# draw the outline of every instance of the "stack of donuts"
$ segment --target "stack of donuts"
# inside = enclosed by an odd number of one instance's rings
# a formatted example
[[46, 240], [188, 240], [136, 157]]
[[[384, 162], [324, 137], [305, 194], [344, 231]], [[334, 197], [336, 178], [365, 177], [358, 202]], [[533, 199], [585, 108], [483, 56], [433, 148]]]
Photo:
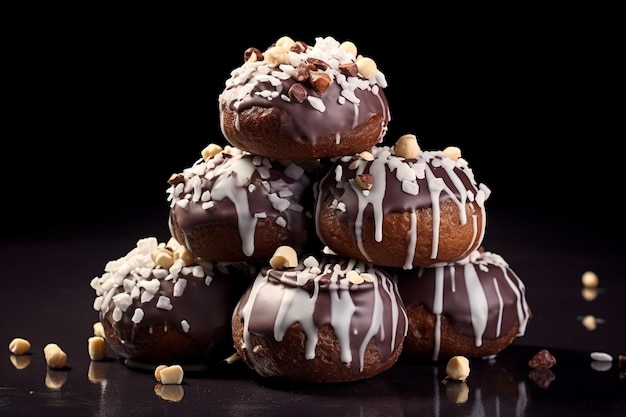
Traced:
[[123, 358], [147, 363], [212, 361], [219, 346], [229, 345], [249, 367], [264, 377], [322, 383], [357, 381], [377, 375], [392, 367], [401, 356], [436, 361], [456, 356], [493, 357], [524, 333], [531, 314], [526, 302], [524, 284], [500, 255], [484, 250], [482, 244], [486, 228], [485, 202], [491, 191], [477, 180], [458, 146], [440, 150], [422, 150], [415, 135], [407, 134], [389, 141], [386, 136], [391, 112], [384, 91], [388, 83], [374, 60], [359, 53], [353, 42], [318, 36], [311, 45], [285, 36], [264, 50], [249, 47], [243, 54], [243, 64], [232, 71], [218, 100], [221, 130], [225, 138], [203, 148], [195, 162], [168, 178], [170, 242], [161, 243], [145, 238], [124, 257], [108, 263], [104, 274], [91, 280], [96, 294], [95, 306], [109, 342]]

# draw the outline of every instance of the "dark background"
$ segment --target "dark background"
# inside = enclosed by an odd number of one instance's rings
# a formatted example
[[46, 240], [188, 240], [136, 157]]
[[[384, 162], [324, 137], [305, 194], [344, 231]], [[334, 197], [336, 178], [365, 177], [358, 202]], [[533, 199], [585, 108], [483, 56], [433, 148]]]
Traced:
[[614, 104], [618, 51], [612, 49], [618, 29], [610, 23], [610, 13], [590, 13], [586, 10], [499, 10], [429, 14], [414, 10], [386, 12], [372, 9], [358, 20], [329, 6], [322, 13], [285, 10], [279, 15], [261, 11], [228, 13], [156, 10], [127, 13], [123, 10], [75, 11], [76, 15], [57, 10], [7, 16], [16, 27], [7, 40], [3, 68], [7, 70], [3, 138], [3, 236], [22, 236], [33, 231], [79, 228], [86, 224], [106, 222], [146, 210], [162, 210], [166, 223], [168, 176], [194, 163], [207, 143], [222, 143], [216, 99], [232, 69], [241, 64], [244, 50], [251, 45], [263, 50], [283, 34], [312, 43], [315, 37], [330, 35], [341, 41], [352, 40], [363, 54], [374, 58], [387, 79], [391, 118], [386, 142], [391, 143], [403, 133], [416, 133], [422, 149], [433, 150], [452, 145], [459, 146], [478, 180], [492, 189], [487, 208], [522, 216], [538, 213], [593, 224], [604, 234], [618, 239], [624, 231], [621, 201], [621, 132], [615, 132], [617, 109]]

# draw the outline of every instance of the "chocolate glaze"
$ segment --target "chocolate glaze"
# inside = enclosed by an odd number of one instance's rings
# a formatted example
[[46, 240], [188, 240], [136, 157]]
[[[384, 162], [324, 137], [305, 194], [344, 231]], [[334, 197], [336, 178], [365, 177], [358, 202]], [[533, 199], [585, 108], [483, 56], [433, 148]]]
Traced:
[[254, 252], [254, 235], [257, 225], [267, 221], [284, 222], [284, 228], [292, 233], [295, 239], [294, 246], [301, 248], [305, 246], [309, 237], [307, 230], [312, 229], [312, 185], [317, 174], [318, 165], [316, 161], [291, 162], [286, 166], [267, 158], [256, 156], [232, 147], [226, 147], [223, 151], [206, 160], [201, 159], [182, 172], [184, 180], [168, 189], [171, 210], [169, 227], [173, 234], [172, 223], [177, 223], [188, 237], [196, 227], [214, 224], [238, 224], [244, 254], [250, 257]]
[[[341, 349], [342, 362], [350, 365], [353, 373], [362, 372], [364, 350], [369, 341], [374, 338], [380, 351], [381, 362], [388, 360], [391, 355], [402, 343], [407, 331], [407, 317], [403, 303], [398, 294], [396, 286], [387, 273], [370, 264], [334, 257], [325, 257], [319, 260], [309, 256], [295, 268], [284, 270], [265, 268], [260, 271], [252, 285], [244, 294], [234, 312], [244, 323], [244, 347], [251, 353], [250, 334], [273, 337], [279, 342], [286, 330], [298, 321], [306, 334], [305, 358], [314, 359], [315, 349], [318, 329], [327, 325], [332, 326]], [[356, 269], [372, 280], [357, 284], [350, 282], [346, 277], [347, 273]]]
[[[243, 264], [217, 264], [210, 267], [195, 264], [184, 267], [181, 260], [168, 269], [155, 265], [151, 257], [151, 252], [158, 247], [155, 238], [146, 238], [138, 241], [138, 245], [124, 257], [108, 263], [104, 275], [92, 279], [91, 286], [95, 291], [94, 309], [99, 312], [100, 321], [107, 320], [111, 323], [122, 343], [132, 348], [136, 343], [135, 334], [140, 327], [152, 328], [157, 325], [174, 329], [190, 338], [203, 350], [201, 355], [196, 355], [195, 359], [201, 359], [207, 356], [230, 335], [230, 320], [234, 306], [248, 283], [250, 270]], [[128, 356], [127, 352], [117, 352], [123, 356]]]
[[[374, 159], [369, 162], [358, 155], [334, 159], [334, 164], [316, 185], [317, 203], [316, 214], [321, 211], [319, 206], [330, 194], [337, 204], [336, 215], [340, 222], [353, 225], [355, 237], [362, 236], [363, 218], [374, 218], [376, 226], [375, 238], [379, 243], [382, 238], [383, 216], [392, 213], [410, 213], [423, 208], [432, 208], [433, 218], [433, 250], [432, 257], [436, 258], [437, 246], [439, 203], [445, 200], [453, 200], [459, 208], [461, 225], [471, 220], [466, 217], [465, 202], [476, 202], [485, 217], [484, 203], [491, 193], [485, 185], [477, 183], [466, 161], [462, 158], [454, 160], [445, 156], [442, 151], [422, 151], [416, 159], [406, 159], [394, 155], [392, 146], [376, 146], [371, 149]], [[355, 177], [362, 174], [371, 174], [374, 179], [373, 187], [366, 192], [355, 183]], [[408, 252], [406, 268], [410, 269], [412, 257]], [[476, 235], [484, 236], [484, 221], [481, 230], [476, 230]], [[319, 219], [316, 215], [316, 226], [319, 234]], [[365, 259], [370, 257], [362, 250]]]
[[[470, 256], [461, 261], [450, 265], [410, 270], [397, 269], [392, 274], [397, 283], [401, 295], [406, 307], [422, 305], [429, 311], [439, 317], [444, 314], [454, 322], [456, 330], [461, 334], [475, 339], [476, 346], [481, 346], [484, 339], [496, 339], [505, 334], [518, 324], [518, 336], [524, 335], [531, 313], [525, 297], [526, 291], [524, 284], [499, 254], [475, 251]], [[438, 352], [434, 351], [433, 359], [437, 360]], [[436, 340], [440, 340], [441, 335], [436, 333]]]
[[[339, 69], [339, 63], [355, 62], [355, 56], [339, 47], [339, 43], [331, 37], [317, 39], [315, 44], [300, 53], [289, 52], [291, 63], [273, 67], [266, 61], [247, 62], [232, 72], [224, 90], [219, 96], [220, 110], [225, 106], [238, 113], [255, 106], [280, 109], [283, 114], [281, 129], [282, 134], [299, 143], [317, 143], [318, 138], [330, 133], [337, 134], [339, 140], [342, 132], [350, 131], [375, 115], [383, 115], [383, 128], [381, 132], [381, 140], [384, 135], [390, 116], [388, 102], [383, 90], [386, 86], [384, 75], [378, 70], [375, 76], [369, 79], [344, 75]], [[323, 103], [322, 107], [314, 107], [308, 99], [301, 103], [289, 99], [288, 92], [292, 85], [298, 82], [292, 76], [299, 63], [304, 62], [310, 57], [319, 58], [330, 66], [324, 72], [330, 76], [332, 82], [324, 92], [318, 93], [306, 82], [300, 83], [306, 90], [309, 98], [319, 99]]]

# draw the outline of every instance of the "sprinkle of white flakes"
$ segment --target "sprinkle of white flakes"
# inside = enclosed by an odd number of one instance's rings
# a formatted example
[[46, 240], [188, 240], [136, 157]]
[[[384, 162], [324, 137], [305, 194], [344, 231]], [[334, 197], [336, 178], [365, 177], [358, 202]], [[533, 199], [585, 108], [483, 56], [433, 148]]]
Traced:
[[173, 307], [171, 304], [170, 298], [165, 296], [159, 296], [159, 297], [157, 301], [156, 307], [162, 309], [170, 311]]
[[187, 320], [182, 320], [180, 324], [182, 329], [185, 333], [188, 333], [190, 329], [190, 326]]
[[270, 193], [269, 195], [268, 193], [268, 198], [272, 204], [272, 205], [277, 211], [282, 212], [286, 210], [289, 206], [291, 204], [289, 200], [281, 198], [275, 193]]
[[281, 218], [280, 216], [276, 218], [276, 224], [282, 227], [286, 227], [287, 225], [287, 224], [286, 220], [282, 217]]
[[307, 99], [309, 103], [310, 103], [312, 107], [320, 112], [324, 112], [326, 108], [322, 100], [316, 97], [308, 96], [307, 95]]
[[304, 173], [304, 169], [300, 166], [294, 163], [290, 163], [284, 170], [284, 174], [289, 177], [296, 180], [300, 178]]
[[187, 280], [183, 278], [179, 279], [178, 279], [173, 288], [173, 296], [175, 297], [179, 297], [183, 295], [185, 289], [187, 284]]
[[144, 311], [140, 308], [136, 308], [131, 319], [132, 322], [136, 324], [140, 323], [143, 319], [144, 315]]

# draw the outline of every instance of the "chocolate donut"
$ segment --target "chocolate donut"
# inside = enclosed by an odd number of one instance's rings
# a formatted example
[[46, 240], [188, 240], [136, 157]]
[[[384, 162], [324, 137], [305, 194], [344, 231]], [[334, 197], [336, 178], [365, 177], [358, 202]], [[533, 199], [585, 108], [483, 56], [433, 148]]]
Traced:
[[107, 263], [104, 274], [91, 280], [91, 285], [96, 294], [93, 306], [99, 313], [99, 319], [103, 326], [106, 341], [117, 354], [131, 363], [142, 364], [178, 363], [184, 365], [203, 365], [222, 349], [231, 348], [230, 318], [235, 304], [251, 280], [244, 265], [202, 265], [194, 263], [189, 252], [172, 239], [168, 244], [158, 243], [155, 237], [140, 239], [137, 244], [127, 255]]
[[264, 377], [319, 383], [348, 382], [372, 377], [390, 368], [399, 358], [407, 328], [405, 310], [394, 283], [386, 272], [365, 263], [333, 256], [324, 256], [319, 259], [313, 256], [308, 256], [296, 266], [287, 268], [262, 268], [251, 286], [244, 294], [235, 309], [232, 320], [232, 332], [236, 350], [248, 366]]
[[[394, 146], [375, 146], [367, 152], [335, 159], [333, 165], [317, 184], [315, 189], [317, 200], [314, 214], [317, 234], [321, 241], [338, 254], [383, 266], [410, 269], [454, 262], [467, 256], [481, 244], [485, 232], [486, 222], [485, 202], [491, 191], [483, 184], [478, 185], [466, 160], [460, 157], [460, 149], [453, 147], [440, 151], [421, 151], [414, 135], [403, 135]], [[412, 149], [407, 155], [407, 147]]]
[[381, 141], [387, 130], [390, 114], [386, 97], [383, 90], [387, 85], [384, 74], [378, 70], [375, 61], [357, 54], [356, 46], [351, 42], [340, 43], [332, 37], [317, 37], [313, 46], [284, 36], [264, 52], [250, 47], [244, 55], [245, 63], [232, 71], [218, 99], [221, 129], [225, 137], [232, 145], [255, 154], [277, 159], [283, 158], [296, 159], [334, 157], [355, 153], [367, 149]]
[[318, 175], [319, 163], [314, 160], [297, 161], [275, 160], [251, 154], [230, 146], [209, 145], [203, 152], [203, 157], [182, 172], [175, 174], [169, 179], [168, 198], [170, 205], [169, 228], [173, 237], [186, 247], [196, 256], [206, 261], [231, 262], [267, 262], [278, 246], [288, 245], [303, 251], [315, 236], [312, 215], [312, 186]]
[[523, 336], [532, 314], [527, 303], [525, 285], [500, 255], [492, 252], [481, 252], [476, 250], [469, 257], [450, 265], [405, 270], [399, 269], [391, 273], [396, 280], [400, 294], [406, 306], [409, 322], [409, 329], [404, 345], [403, 355], [431, 360], [446, 360], [455, 355], [477, 358], [494, 356], [510, 345], [516, 337]]

